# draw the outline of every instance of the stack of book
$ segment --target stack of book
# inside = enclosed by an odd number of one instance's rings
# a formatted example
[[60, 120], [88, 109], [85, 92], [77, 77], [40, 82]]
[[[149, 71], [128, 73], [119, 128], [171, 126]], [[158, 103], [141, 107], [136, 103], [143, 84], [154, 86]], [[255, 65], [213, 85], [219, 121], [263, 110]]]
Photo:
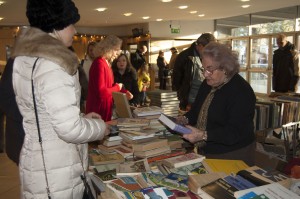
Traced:
[[109, 148], [110, 147], [112, 147], [120, 145], [122, 141], [122, 138], [119, 136], [108, 136], [104, 138], [100, 143], [100, 145], [102, 145]]
[[161, 130], [152, 125], [150, 125], [150, 121], [152, 120], [140, 118], [119, 118], [118, 121], [117, 125], [119, 132], [122, 132], [137, 135], [149, 135], [160, 131]]
[[136, 118], [137, 118], [154, 119], [159, 117], [159, 116], [163, 111], [161, 107], [155, 106], [151, 106], [147, 107], [139, 107], [134, 109], [133, 112], [133, 117]]
[[178, 116], [179, 106], [179, 101], [177, 97], [177, 93], [173, 91], [163, 90], [156, 90], [152, 91], [148, 91], [147, 94], [147, 95], [150, 99], [150, 105], [152, 106], [156, 106], [161, 107], [164, 113], [170, 116]]
[[138, 144], [134, 144], [132, 145], [134, 156], [141, 158], [147, 158], [157, 156], [163, 154], [170, 153], [171, 151], [170, 147], [168, 144], [168, 140], [166, 139], [157, 139], [144, 143]]

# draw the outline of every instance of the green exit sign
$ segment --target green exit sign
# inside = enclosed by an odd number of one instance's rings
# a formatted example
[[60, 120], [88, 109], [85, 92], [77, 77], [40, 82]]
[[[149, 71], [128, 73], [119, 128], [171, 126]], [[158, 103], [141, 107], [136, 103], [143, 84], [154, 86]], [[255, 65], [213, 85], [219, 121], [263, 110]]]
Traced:
[[178, 28], [171, 28], [171, 33], [178, 33], [176, 34], [180, 33], [180, 29]]

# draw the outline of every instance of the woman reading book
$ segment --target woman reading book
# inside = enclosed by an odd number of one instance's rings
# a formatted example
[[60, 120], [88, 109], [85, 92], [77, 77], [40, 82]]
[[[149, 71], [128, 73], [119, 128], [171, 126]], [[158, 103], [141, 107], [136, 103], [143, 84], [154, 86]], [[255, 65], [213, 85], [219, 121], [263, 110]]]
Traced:
[[236, 159], [245, 161], [250, 166], [254, 164], [254, 154], [255, 146], [254, 125], [253, 121], [255, 109], [256, 98], [253, 90], [243, 77], [238, 74], [240, 66], [236, 55], [225, 45], [214, 42], [210, 42], [204, 49], [202, 53], [203, 75], [205, 76], [205, 80], [200, 87], [195, 101], [190, 111], [184, 115], [188, 120], [189, 127], [193, 133], [183, 135], [184, 138], [195, 145], [200, 153], [208, 158], [221, 159]]

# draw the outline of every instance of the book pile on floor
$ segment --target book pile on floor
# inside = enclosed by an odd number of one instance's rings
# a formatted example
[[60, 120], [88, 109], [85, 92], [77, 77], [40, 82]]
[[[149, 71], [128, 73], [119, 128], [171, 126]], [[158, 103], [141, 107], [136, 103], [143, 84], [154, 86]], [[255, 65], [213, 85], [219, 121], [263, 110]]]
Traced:
[[177, 97], [177, 92], [165, 90], [155, 90], [153, 91], [149, 91], [148, 90], [147, 95], [150, 99], [150, 105], [152, 106], [156, 106], [161, 107], [161, 108], [163, 111], [163, 113], [169, 116], [178, 116], [179, 106], [179, 101]]

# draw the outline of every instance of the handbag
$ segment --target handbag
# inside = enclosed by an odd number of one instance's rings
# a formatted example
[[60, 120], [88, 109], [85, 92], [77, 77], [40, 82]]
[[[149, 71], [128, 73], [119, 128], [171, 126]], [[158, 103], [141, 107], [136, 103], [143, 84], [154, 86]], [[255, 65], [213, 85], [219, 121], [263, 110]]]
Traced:
[[[45, 162], [43, 146], [42, 137], [41, 137], [39, 121], [36, 103], [34, 91], [33, 78], [33, 73], [37, 62], [39, 58], [37, 58], [34, 63], [32, 70], [31, 79], [31, 84], [32, 90], [33, 102], [36, 120], [37, 127], [39, 140], [40, 145], [41, 149], [43, 163], [45, 179], [46, 181], [46, 189], [48, 197], [48, 199], [51, 199], [50, 190], [47, 176]], [[76, 145], [76, 148], [78, 152], [82, 167], [84, 172], [81, 174], [81, 178], [83, 182], [84, 186], [84, 188], [83, 199], [96, 199], [93, 193], [95, 193], [95, 191], [93, 192], [91, 187], [89, 184], [86, 173], [85, 174], [83, 163], [78, 147]]]

